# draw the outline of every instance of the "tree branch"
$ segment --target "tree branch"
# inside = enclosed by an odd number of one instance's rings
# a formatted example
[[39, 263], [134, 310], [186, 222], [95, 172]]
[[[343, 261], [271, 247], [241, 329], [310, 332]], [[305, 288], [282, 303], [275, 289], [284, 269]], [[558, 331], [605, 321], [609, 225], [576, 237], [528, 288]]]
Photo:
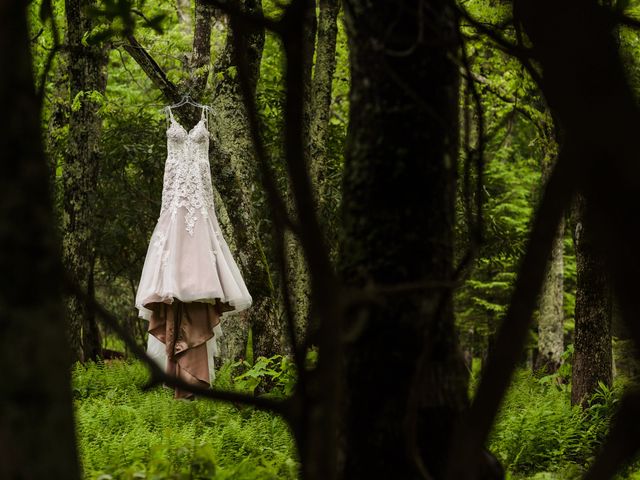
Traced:
[[147, 51], [137, 40], [131, 33], [125, 37], [128, 43], [124, 43], [123, 47], [139, 65], [148, 77], [170, 102], [178, 102], [181, 96], [177, 86], [169, 80], [164, 71]]

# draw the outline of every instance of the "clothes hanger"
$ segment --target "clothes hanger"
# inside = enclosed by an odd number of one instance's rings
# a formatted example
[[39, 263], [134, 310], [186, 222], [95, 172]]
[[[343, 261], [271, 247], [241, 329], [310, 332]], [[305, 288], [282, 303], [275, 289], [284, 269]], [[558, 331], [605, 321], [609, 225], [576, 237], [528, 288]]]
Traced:
[[205, 107], [205, 105], [203, 105], [192, 100], [189, 94], [185, 94], [179, 102], [175, 104], [171, 105], [168, 106], [171, 108], [176, 108], [188, 103], [194, 106], [199, 107]]
[[216, 116], [213, 109], [207, 105], [201, 104], [192, 100], [189, 94], [185, 94], [180, 101], [175, 104], [171, 105], [166, 105], [162, 110], [166, 113], [170, 114], [171, 110], [179, 107], [183, 105], [188, 104], [192, 105], [198, 108], [202, 108], [205, 118], [206, 124], [211, 124], [211, 118]]
[[181, 106], [185, 104], [189, 104], [194, 106], [200, 108], [204, 109], [208, 114], [213, 114], [213, 110], [210, 106], [198, 103], [191, 99], [190, 94], [185, 94], [179, 102], [175, 104], [171, 105], [167, 105], [164, 109], [173, 109]]

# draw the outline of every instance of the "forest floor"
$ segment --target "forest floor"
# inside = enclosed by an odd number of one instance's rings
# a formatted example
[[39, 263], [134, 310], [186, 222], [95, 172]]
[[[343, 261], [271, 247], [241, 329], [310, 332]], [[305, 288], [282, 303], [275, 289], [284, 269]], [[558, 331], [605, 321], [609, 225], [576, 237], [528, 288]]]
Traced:
[[[161, 386], [144, 392], [141, 388], [149, 378], [141, 362], [114, 361], [76, 366], [72, 375], [80, 452], [85, 480], [127, 480], [132, 479], [177, 480], [185, 479], [284, 480], [297, 478], [297, 462], [294, 444], [285, 422], [271, 414], [222, 402], [174, 400], [172, 391]], [[570, 405], [568, 385], [559, 382], [557, 377], [536, 378], [524, 369], [517, 373], [502, 409], [488, 447], [507, 469], [507, 480], [570, 480], [580, 478], [606, 435], [609, 421], [620, 397], [621, 385], [611, 389], [602, 388], [594, 398], [590, 407], [584, 411]], [[218, 371], [216, 387], [234, 388], [230, 367]], [[618, 479], [640, 480], [640, 465], [634, 463]]]
[[[297, 461], [294, 445], [285, 422], [272, 414], [220, 402], [199, 399], [192, 401], [173, 399], [173, 391], [161, 386], [143, 392], [141, 388], [148, 379], [145, 367], [139, 362], [114, 361], [106, 363], [79, 365], [74, 369], [73, 378], [78, 441], [85, 480], [120, 480], [147, 479], [160, 480], [205, 479], [264, 480], [297, 479]], [[230, 380], [229, 368], [218, 372], [217, 385], [225, 388]]]

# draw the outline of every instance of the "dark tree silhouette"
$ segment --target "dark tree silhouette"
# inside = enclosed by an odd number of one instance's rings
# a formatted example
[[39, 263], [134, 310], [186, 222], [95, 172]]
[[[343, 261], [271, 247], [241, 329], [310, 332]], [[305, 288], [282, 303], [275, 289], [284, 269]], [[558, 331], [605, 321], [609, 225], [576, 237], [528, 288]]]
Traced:
[[[71, 108], [69, 116], [69, 140], [63, 167], [62, 183], [63, 197], [63, 251], [65, 264], [80, 284], [89, 290], [93, 290], [93, 276], [95, 260], [94, 245], [96, 241], [91, 223], [93, 216], [92, 199], [97, 187], [100, 160], [98, 152], [102, 121], [98, 114], [99, 102], [90, 96], [93, 92], [104, 93], [106, 86], [107, 47], [100, 45], [87, 45], [83, 36], [93, 28], [94, 22], [85, 9], [93, 3], [79, 0], [66, 0], [65, 5], [67, 32], [66, 39], [67, 51], [66, 60], [69, 82], [69, 105], [77, 104], [77, 108]], [[69, 336], [74, 360], [96, 359], [101, 352], [101, 340], [94, 313], [74, 296], [68, 299]]]
[[41, 141], [40, 104], [35, 91], [27, 23], [27, 1], [4, 1], [0, 6], [0, 100], [4, 110], [0, 118], [0, 145], [2, 174], [0, 178], [0, 313], [0, 363], [4, 366], [0, 390], [0, 478], [34, 480], [48, 478], [75, 480], [79, 477], [72, 410], [69, 366], [70, 358], [63, 312], [62, 286], [61, 247], [54, 223], [48, 166]]
[[424, 478], [424, 471], [436, 479], [443, 476], [452, 429], [467, 401], [467, 378], [456, 337], [451, 300], [453, 280], [453, 226], [458, 129], [459, 67], [451, 59], [460, 57], [456, 16], [453, 3], [446, 0], [433, 2], [364, 1], [350, 0], [345, 2], [351, 59], [350, 119], [343, 188], [344, 239], [341, 266], [346, 284], [358, 287], [370, 285], [394, 288], [364, 307], [351, 310], [345, 325], [349, 342], [346, 347], [344, 442], [345, 479]]
[[575, 328], [574, 351], [571, 384], [571, 400], [573, 404], [586, 404], [587, 400], [597, 391], [600, 381], [609, 388], [612, 383], [612, 335], [611, 331], [612, 315], [611, 281], [606, 260], [606, 252], [595, 231], [598, 227], [589, 215], [587, 201], [583, 195], [577, 195], [574, 212], [575, 220], [573, 235], [576, 257], [576, 268], [577, 280], [575, 314]]

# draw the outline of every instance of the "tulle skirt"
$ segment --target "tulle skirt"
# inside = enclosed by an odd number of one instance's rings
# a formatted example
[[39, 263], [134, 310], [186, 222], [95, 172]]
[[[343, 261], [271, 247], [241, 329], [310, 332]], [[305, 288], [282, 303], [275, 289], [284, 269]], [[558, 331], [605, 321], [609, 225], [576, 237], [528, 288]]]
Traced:
[[185, 226], [186, 208], [181, 207], [173, 214], [169, 211], [164, 212], [159, 219], [150, 241], [136, 297], [136, 306], [139, 310], [139, 316], [148, 320], [150, 316], [148, 305], [155, 303], [172, 303], [175, 298], [184, 302], [199, 302], [216, 303], [217, 298], [224, 306], [220, 313], [224, 315], [246, 309], [251, 305], [252, 300], [238, 267], [222, 234], [213, 208], [197, 214], [193, 234], [189, 234]]
[[[239, 270], [223, 237], [213, 208], [197, 213], [192, 235], [187, 231], [185, 222], [186, 208], [181, 207], [173, 214], [168, 210], [161, 215], [151, 237], [136, 297], [136, 304], [140, 317], [150, 322], [147, 353], [168, 373], [196, 385], [210, 384], [214, 377], [214, 356], [218, 356], [218, 341], [222, 335], [219, 317], [246, 309], [251, 305], [252, 300]], [[175, 398], [190, 398], [190, 393], [176, 389]]]

